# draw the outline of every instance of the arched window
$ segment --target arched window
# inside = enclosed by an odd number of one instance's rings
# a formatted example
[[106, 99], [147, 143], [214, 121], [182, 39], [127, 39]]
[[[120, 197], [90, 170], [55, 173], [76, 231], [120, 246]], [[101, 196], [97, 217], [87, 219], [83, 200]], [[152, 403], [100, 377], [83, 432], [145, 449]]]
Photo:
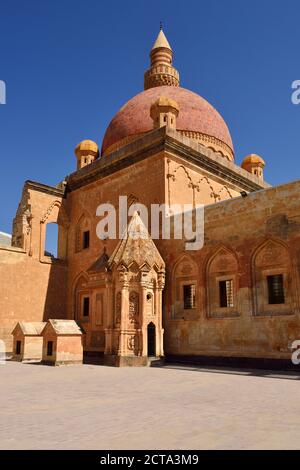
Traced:
[[293, 291], [292, 287], [293, 277], [291, 272], [292, 268], [289, 252], [286, 246], [280, 242], [269, 240], [259, 247], [254, 254], [252, 264], [253, 285], [254, 315], [268, 315], [293, 313]]
[[176, 263], [173, 275], [173, 301], [171, 318], [176, 319], [188, 319], [190, 320], [198, 318], [198, 268], [196, 263], [188, 256], [184, 256]]
[[46, 225], [46, 229], [45, 248], [44, 255], [47, 256], [58, 259], [58, 224], [56, 223], [47, 223]]
[[153, 322], [152, 322], [148, 324], [147, 329], [147, 353], [148, 357], [151, 357], [156, 356], [156, 328]]
[[90, 243], [91, 227], [90, 218], [86, 215], [82, 215], [78, 222], [76, 226], [75, 233], [75, 252], [80, 252], [80, 251], [88, 249], [90, 247]]
[[238, 304], [237, 300], [238, 286], [238, 264], [236, 256], [231, 251], [224, 247], [222, 247], [212, 256], [207, 265], [207, 271], [206, 275], [207, 283], [208, 317], [219, 317], [238, 316]]
[[91, 305], [91, 293], [87, 286], [87, 278], [83, 273], [76, 282], [74, 289], [74, 319], [80, 323], [84, 322], [85, 323], [90, 321]]
[[51, 258], [56, 259], [64, 260], [67, 256], [68, 217], [60, 201], [53, 201], [45, 213], [40, 222], [40, 260], [47, 263]]

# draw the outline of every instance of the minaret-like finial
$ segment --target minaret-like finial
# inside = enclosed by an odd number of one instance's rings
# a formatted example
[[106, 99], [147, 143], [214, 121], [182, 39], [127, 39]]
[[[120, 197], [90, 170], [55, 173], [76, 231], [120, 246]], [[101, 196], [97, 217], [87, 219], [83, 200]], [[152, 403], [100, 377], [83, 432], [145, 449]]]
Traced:
[[160, 23], [160, 32], [163, 28], [163, 25], [161, 20]]
[[144, 86], [145, 90], [154, 87], [167, 85], [168, 86], [179, 86], [179, 72], [172, 66], [173, 52], [162, 28], [162, 22], [160, 22], [160, 30], [155, 42], [150, 52], [151, 66], [145, 73], [144, 80]]

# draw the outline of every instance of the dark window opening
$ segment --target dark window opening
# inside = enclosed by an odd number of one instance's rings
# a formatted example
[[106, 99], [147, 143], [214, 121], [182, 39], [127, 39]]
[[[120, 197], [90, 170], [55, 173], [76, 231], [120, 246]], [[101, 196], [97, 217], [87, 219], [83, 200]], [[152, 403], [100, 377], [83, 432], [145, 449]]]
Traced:
[[167, 122], [167, 118], [168, 117], [164, 116], [164, 122]]
[[189, 285], [184, 285], [183, 288], [184, 305], [184, 309], [191, 309], [195, 308], [196, 288], [197, 287], [193, 284]]
[[233, 280], [225, 280], [219, 282], [219, 287], [220, 303], [220, 307], [223, 308], [233, 307]]
[[48, 341], [47, 344], [47, 356], [52, 356], [53, 354], [53, 341]]
[[90, 301], [89, 297], [84, 297], [83, 302], [83, 316], [85, 317], [89, 316], [90, 302]]
[[147, 299], [149, 302], [152, 298], [152, 294], [151, 293], [147, 293]]
[[285, 302], [284, 287], [283, 277], [282, 273], [277, 275], [273, 275], [267, 276], [268, 288], [268, 303], [271, 304], [284, 304]]
[[90, 244], [90, 232], [88, 231], [84, 231], [83, 234], [83, 249], [85, 249], [89, 248]]
[[148, 357], [151, 357], [156, 356], [156, 330], [155, 326], [152, 322], [148, 325], [147, 329], [148, 343], [148, 348], [147, 354], [148, 352]]
[[20, 355], [21, 353], [21, 341], [16, 341], [16, 355]]

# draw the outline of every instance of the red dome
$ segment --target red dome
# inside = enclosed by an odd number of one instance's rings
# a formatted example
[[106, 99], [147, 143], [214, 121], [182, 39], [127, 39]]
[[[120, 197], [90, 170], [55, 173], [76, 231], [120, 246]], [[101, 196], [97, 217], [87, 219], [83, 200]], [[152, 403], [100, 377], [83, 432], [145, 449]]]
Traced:
[[126, 103], [111, 121], [107, 129], [103, 140], [102, 149], [102, 155], [114, 144], [126, 138], [144, 133], [153, 129], [153, 122], [150, 116], [150, 108], [152, 103], [162, 95], [170, 98], [176, 101], [179, 106], [179, 115], [177, 119], [177, 130], [197, 132], [203, 134], [213, 137], [224, 143], [233, 151], [233, 146], [231, 137], [227, 126], [220, 114], [205, 99], [194, 93], [181, 87], [167, 86], [159, 86], [147, 90], [140, 93]]

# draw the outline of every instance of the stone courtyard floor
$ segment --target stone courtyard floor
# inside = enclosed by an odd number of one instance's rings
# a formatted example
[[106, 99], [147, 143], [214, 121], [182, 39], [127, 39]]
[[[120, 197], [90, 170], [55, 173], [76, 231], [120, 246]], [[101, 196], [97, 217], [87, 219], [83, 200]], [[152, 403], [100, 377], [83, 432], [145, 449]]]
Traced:
[[161, 368], [125, 368], [121, 369], [92, 365], [72, 366], [55, 368], [39, 365], [8, 362], [0, 367], [0, 449], [7, 449], [217, 449], [300, 449], [300, 390], [299, 375], [291, 373], [284, 375], [259, 371], [236, 371], [178, 366], [174, 365]]

